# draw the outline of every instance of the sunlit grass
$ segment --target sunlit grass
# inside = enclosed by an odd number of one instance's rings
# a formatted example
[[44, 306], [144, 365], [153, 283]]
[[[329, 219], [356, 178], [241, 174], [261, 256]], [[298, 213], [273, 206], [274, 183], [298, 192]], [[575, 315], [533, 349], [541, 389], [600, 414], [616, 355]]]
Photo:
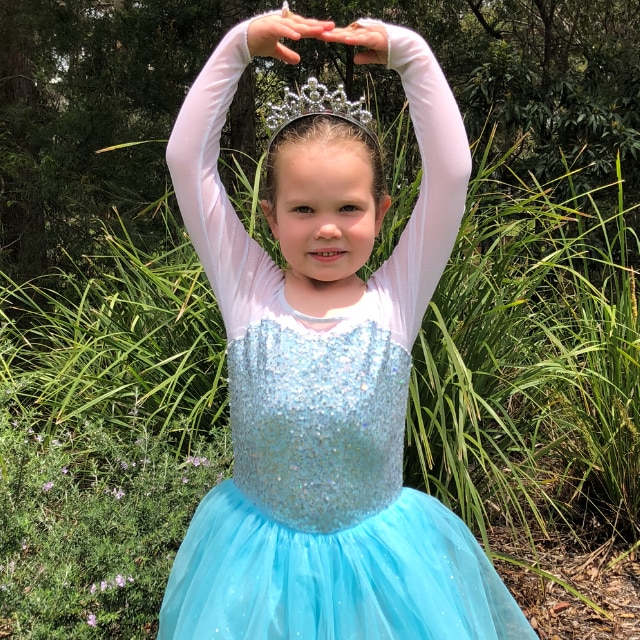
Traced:
[[11, 376], [12, 388], [19, 389], [14, 400], [33, 409], [38, 428], [52, 434], [72, 419], [99, 416], [117, 430], [125, 430], [144, 419], [144, 426], [152, 432], [162, 434], [183, 445], [195, 434], [210, 431], [225, 421], [226, 394], [224, 388], [225, 339], [221, 320], [212, 294], [187, 238], [180, 233], [169, 212], [165, 211], [170, 241], [167, 250], [151, 255], [137, 248], [122, 228], [106, 234], [108, 254], [92, 257], [94, 269], [102, 275], [90, 277], [82, 273], [58, 274], [54, 288], [41, 288], [37, 281], [20, 286], [9, 286], [4, 290], [2, 304], [7, 314], [3, 332], [6, 343], [11, 345], [11, 362], [4, 361], [6, 376]]
[[550, 390], [550, 399], [556, 406], [553, 423], [557, 432], [566, 434], [566, 442], [559, 452], [571, 491], [568, 501], [579, 514], [589, 513], [609, 535], [621, 534], [632, 541], [640, 540], [640, 344], [637, 301], [637, 265], [628, 263], [628, 254], [637, 255], [640, 244], [637, 233], [624, 222], [632, 210], [625, 207], [621, 169], [618, 163], [617, 208], [605, 212], [591, 199], [592, 218], [577, 220], [577, 239], [573, 241], [574, 253], [563, 271], [558, 274], [555, 290], [556, 305], [563, 310], [562, 321], [547, 327], [554, 337], [557, 354], [564, 364], [563, 376]]

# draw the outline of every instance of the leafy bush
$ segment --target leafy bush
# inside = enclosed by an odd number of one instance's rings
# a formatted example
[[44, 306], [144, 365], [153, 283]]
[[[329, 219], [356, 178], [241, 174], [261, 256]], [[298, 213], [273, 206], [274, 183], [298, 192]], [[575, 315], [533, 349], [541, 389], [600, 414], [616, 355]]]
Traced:
[[8, 422], [5, 414], [0, 425], [0, 449], [4, 454], [7, 473], [0, 485], [0, 626], [17, 638], [43, 640], [103, 637], [129, 639], [155, 637], [157, 615], [175, 552], [184, 535], [189, 519], [204, 494], [227, 474], [230, 463], [228, 440], [221, 432], [215, 443], [202, 443], [188, 456], [178, 458], [163, 439], [138, 429], [121, 438], [106, 421], [70, 421], [52, 438], [33, 431], [28, 416]]

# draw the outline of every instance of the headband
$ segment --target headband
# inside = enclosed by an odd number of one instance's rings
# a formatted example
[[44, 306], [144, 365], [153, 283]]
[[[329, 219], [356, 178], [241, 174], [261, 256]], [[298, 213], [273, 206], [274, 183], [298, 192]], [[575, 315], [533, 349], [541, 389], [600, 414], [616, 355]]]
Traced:
[[283, 100], [281, 105], [267, 104], [269, 114], [266, 119], [266, 125], [271, 133], [269, 148], [279, 134], [292, 123], [304, 118], [320, 115], [332, 116], [351, 123], [357, 126], [365, 132], [379, 149], [379, 140], [368, 124], [373, 120], [372, 113], [364, 107], [365, 101], [363, 96], [356, 103], [348, 100], [342, 84], [338, 85], [337, 91], [331, 92], [326, 85], [319, 83], [315, 77], [310, 77], [307, 83], [301, 86], [297, 94], [292, 92], [289, 87], [285, 87]]

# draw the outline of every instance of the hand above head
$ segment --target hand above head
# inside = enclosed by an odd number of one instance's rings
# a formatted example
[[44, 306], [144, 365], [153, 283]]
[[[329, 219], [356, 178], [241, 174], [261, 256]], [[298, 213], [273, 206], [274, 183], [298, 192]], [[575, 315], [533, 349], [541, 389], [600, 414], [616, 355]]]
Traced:
[[332, 42], [355, 46], [365, 47], [365, 51], [359, 51], [354, 57], [355, 64], [381, 64], [386, 65], [388, 61], [388, 35], [384, 26], [380, 24], [361, 24], [356, 22], [344, 28], [336, 28], [322, 33], [318, 38], [326, 42]]
[[253, 20], [248, 27], [247, 42], [251, 56], [272, 57], [289, 64], [297, 64], [300, 60], [300, 56], [282, 43], [280, 39], [298, 40], [302, 38], [312, 38], [323, 39], [321, 35], [334, 28], [334, 23], [330, 21], [323, 21], [307, 18], [291, 12], [286, 7], [281, 14], [271, 14]]

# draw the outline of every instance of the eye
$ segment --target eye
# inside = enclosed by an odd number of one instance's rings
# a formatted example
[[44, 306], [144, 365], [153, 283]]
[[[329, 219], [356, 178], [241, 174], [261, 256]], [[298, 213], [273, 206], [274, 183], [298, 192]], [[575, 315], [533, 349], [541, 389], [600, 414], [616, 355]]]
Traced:
[[308, 214], [313, 212], [312, 208], [308, 206], [304, 205], [300, 205], [293, 208], [293, 211], [296, 212], [304, 214]]
[[358, 206], [353, 204], [346, 204], [348, 205], [343, 205], [340, 209], [340, 211], [345, 212], [355, 212], [360, 210]]

